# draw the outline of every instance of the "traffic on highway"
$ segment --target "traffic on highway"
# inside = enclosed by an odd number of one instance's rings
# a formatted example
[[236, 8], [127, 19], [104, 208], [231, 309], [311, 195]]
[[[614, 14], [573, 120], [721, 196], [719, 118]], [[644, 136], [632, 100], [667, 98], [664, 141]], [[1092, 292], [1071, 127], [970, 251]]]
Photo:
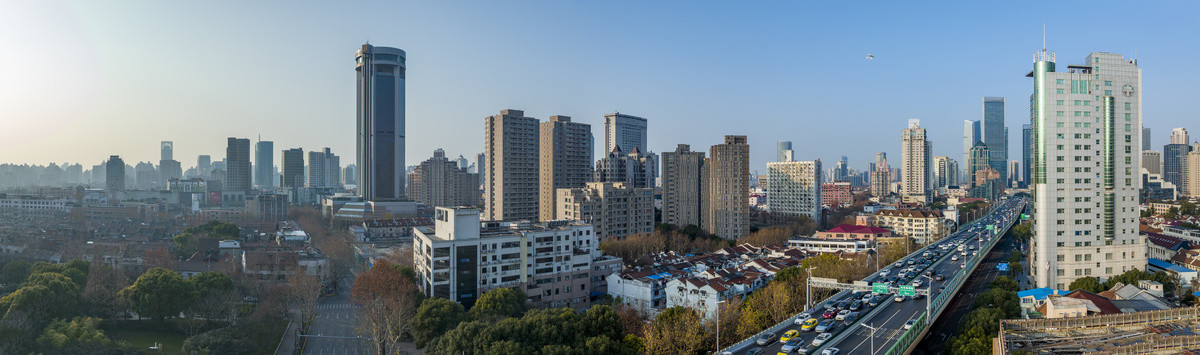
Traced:
[[853, 292], [841, 292], [819, 303], [809, 310], [786, 321], [787, 325], [777, 332], [758, 335], [754, 342], [739, 349], [723, 352], [729, 354], [873, 354], [886, 352], [900, 334], [917, 325], [918, 318], [926, 312], [930, 300], [944, 292], [944, 285], [970, 265], [968, 261], [982, 251], [993, 238], [999, 238], [996, 230], [1006, 228], [1017, 218], [1027, 202], [1022, 198], [1008, 198], [987, 215], [963, 227], [955, 233], [921, 249], [890, 265], [884, 267], [863, 280], [870, 284], [872, 290], [857, 290]]

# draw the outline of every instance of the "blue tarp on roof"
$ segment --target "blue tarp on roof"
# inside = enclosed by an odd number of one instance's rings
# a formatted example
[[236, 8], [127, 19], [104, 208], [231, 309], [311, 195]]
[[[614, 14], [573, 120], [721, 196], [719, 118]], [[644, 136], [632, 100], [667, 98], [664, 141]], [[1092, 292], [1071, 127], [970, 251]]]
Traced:
[[1147, 260], [1149, 265], [1159, 268], [1176, 272], [1192, 272], [1195, 270], [1188, 269], [1159, 259], [1153, 258], [1148, 258]]
[[1027, 290], [1018, 292], [1018, 297], [1021, 298], [1032, 296], [1036, 300], [1041, 300], [1052, 294], [1057, 295], [1064, 295], [1070, 292], [1069, 291], [1057, 290], [1047, 287], [1043, 287], [1045, 288], [1040, 288]]

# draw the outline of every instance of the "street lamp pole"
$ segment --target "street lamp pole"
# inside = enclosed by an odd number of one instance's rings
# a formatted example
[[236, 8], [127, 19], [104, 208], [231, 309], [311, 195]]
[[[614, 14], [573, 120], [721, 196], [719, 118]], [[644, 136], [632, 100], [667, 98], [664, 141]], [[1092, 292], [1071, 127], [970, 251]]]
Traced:
[[810, 286], [812, 274], [811, 271], [816, 268], [815, 266], [813, 267], [806, 268], [806, 272], [808, 276], [806, 279], [806, 303], [805, 312], [810, 311], [812, 301], [811, 292], [811, 286]]
[[724, 303], [728, 300], [721, 300], [717, 302], [716, 309], [716, 348], [718, 352], [721, 349], [720, 344], [720, 304]]
[[878, 328], [873, 326], [866, 323], [861, 323], [862, 326], [870, 328], [872, 331], [870, 337], [870, 351], [872, 355], [876, 353], [874, 343], [875, 333], [878, 329]]
[[927, 275], [922, 274], [921, 276], [929, 279], [929, 283], [927, 286], [927, 293], [926, 300], [927, 298], [926, 313], [926, 324], [927, 326], [931, 324], [932, 315], [931, 312], [931, 300], [933, 296], [932, 293], [932, 284], [935, 280], [933, 278]]

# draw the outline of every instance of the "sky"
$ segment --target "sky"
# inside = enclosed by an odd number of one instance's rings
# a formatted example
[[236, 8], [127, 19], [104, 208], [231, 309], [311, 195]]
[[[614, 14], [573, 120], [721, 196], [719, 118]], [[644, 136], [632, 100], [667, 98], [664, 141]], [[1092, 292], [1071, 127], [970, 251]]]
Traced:
[[747, 135], [752, 151], [751, 170], [765, 172], [765, 163], [775, 159], [775, 141], [791, 139], [797, 160], [821, 159], [827, 167], [846, 154], [852, 168], [864, 169], [876, 152], [887, 152], [893, 166], [899, 165], [900, 134], [910, 118], [920, 119], [933, 143], [934, 153], [962, 160], [962, 121], [981, 119], [983, 96], [1005, 96], [1011, 160], [1019, 157], [1021, 124], [1027, 123], [1033, 53], [1044, 45], [1056, 52], [1059, 65], [1080, 64], [1092, 50], [1136, 56], [1143, 71], [1143, 125], [1152, 129], [1152, 145], [1161, 150], [1172, 128], [1185, 127], [1200, 136], [1196, 94], [1200, 71], [1191, 59], [1200, 56], [1198, 2], [957, 2], [773, 1], [746, 2], [641, 1], [161, 1], [2, 1], [0, 10], [0, 163], [80, 162], [89, 167], [116, 153], [127, 162], [157, 161], [160, 140], [174, 141], [175, 158], [190, 168], [201, 153], [222, 159], [227, 136], [271, 140], [277, 150], [299, 147], [307, 151], [329, 147], [347, 164], [355, 160], [355, 51], [365, 42], [407, 51], [407, 165], [415, 165], [441, 147], [451, 157], [482, 152], [483, 118], [511, 108], [543, 120], [556, 113], [592, 125], [599, 158], [603, 145], [603, 114], [616, 111], [648, 118], [651, 151], [670, 151], [682, 143], [704, 151], [728, 134]]

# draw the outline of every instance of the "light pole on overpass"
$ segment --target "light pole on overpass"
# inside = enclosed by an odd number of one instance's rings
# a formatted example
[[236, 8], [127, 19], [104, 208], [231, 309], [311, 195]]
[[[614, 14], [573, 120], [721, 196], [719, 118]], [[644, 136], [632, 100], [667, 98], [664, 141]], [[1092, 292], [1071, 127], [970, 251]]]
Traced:
[[720, 305], [728, 300], [721, 300], [717, 302], [716, 309], [716, 348], [719, 352], [721, 348], [720, 345], [720, 328], [719, 330], [720, 322]]
[[875, 333], [878, 329], [879, 328], [869, 325], [864, 322], [865, 323], [860, 323], [862, 326], [870, 328], [872, 331], [870, 337], [870, 351], [871, 355], [874, 355], [875, 353], [874, 341]]
[[816, 268], [815, 266], [813, 267], [806, 268], [806, 272], [808, 277], [806, 279], [806, 303], [805, 312], [808, 312], [810, 310], [812, 301], [811, 292], [811, 287], [810, 285], [812, 276], [811, 271]]
[[928, 275], [922, 274], [920, 276], [927, 278], [929, 280], [929, 284], [927, 286], [927, 293], [926, 298], [927, 302], [926, 309], [926, 325], [929, 326], [932, 321], [931, 307], [932, 291], [932, 285], [935, 280]]

